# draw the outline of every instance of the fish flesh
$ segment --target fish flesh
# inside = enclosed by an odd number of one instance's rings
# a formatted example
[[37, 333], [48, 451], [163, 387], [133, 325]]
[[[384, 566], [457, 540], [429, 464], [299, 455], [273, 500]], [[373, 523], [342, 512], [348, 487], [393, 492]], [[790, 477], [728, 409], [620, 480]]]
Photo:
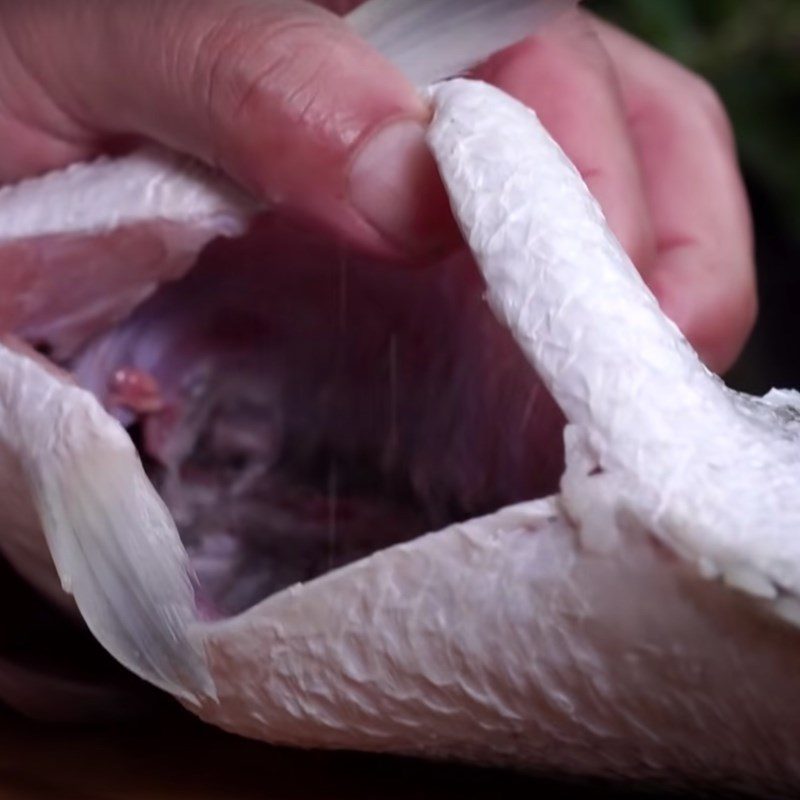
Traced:
[[[422, 274], [371, 263], [272, 213], [251, 225], [245, 237], [209, 244], [190, 273], [169, 287], [188, 267], [143, 280], [119, 308], [85, 317], [83, 296], [53, 329], [8, 326], [30, 342], [46, 341], [72, 376], [13, 339], [0, 352], [0, 493], [7, 498], [0, 549], [24, 577], [59, 604], [74, 604], [95, 636], [125, 666], [223, 729], [274, 743], [424, 755], [586, 775], [703, 783], [762, 792], [792, 792], [800, 782], [794, 685], [800, 664], [797, 439], [800, 399], [790, 391], [755, 399], [733, 393], [706, 369], [659, 307], [609, 229], [579, 174], [527, 107], [473, 79], [436, 82], [427, 92], [434, 112], [428, 138], [469, 250]], [[0, 213], [96, 167], [75, 170], [0, 194]], [[124, 218], [149, 227], [171, 217], [172, 198]], [[176, 181], [180, 161], [151, 168], [149, 181]], [[247, 204], [209, 204], [211, 219]], [[216, 177], [195, 174], [196, 184], [214, 194]], [[189, 230], [210, 212], [177, 218]], [[116, 217], [87, 234], [124, 228]]]

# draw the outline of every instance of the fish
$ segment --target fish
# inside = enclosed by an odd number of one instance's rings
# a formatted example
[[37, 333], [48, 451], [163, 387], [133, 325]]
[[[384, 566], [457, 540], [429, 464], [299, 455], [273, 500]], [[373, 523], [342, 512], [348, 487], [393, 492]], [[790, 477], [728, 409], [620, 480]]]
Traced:
[[[191, 164], [191, 192], [205, 201], [174, 209], [189, 190], [182, 160], [147, 154], [133, 172], [177, 191], [120, 201], [45, 230], [35, 218], [11, 237], [0, 222], [0, 242], [104, 234], [134, 226], [175, 235], [196, 253], [155, 277], [148, 270], [112, 311], [105, 297], [79, 298], [50, 328], [46, 303], [32, 304], [34, 326], [17, 316], [0, 351], [0, 493], [5, 499], [0, 549], [16, 570], [51, 601], [76, 615], [116, 660], [211, 724], [254, 739], [300, 747], [362, 750], [503, 765], [526, 770], [791, 794], [800, 782], [795, 683], [800, 665], [797, 436], [800, 429], [800, 394], [784, 389], [756, 399], [732, 391], [706, 369], [676, 326], [668, 320], [611, 231], [584, 181], [529, 108], [474, 77], [451, 77], [519, 34], [519, 21], [478, 52], [452, 59], [440, 39], [430, 68], [414, 76], [433, 108], [428, 139], [467, 248], [425, 271], [402, 270], [350, 252], [275, 212], [260, 215], [221, 179]], [[507, 4], [373, 0], [357, 11], [368, 37], [391, 59], [389, 43], [412, 35], [431, 8], [486, 33]], [[115, 176], [132, 168], [125, 159], [75, 168], [0, 192], [0, 221], [9, 207], [33, 209], [35, 198], [106, 180], [113, 201]], [[508, 3], [509, 19], [524, 8], [555, 14], [554, 6]], [[209, 239], [184, 236], [198, 225]]]

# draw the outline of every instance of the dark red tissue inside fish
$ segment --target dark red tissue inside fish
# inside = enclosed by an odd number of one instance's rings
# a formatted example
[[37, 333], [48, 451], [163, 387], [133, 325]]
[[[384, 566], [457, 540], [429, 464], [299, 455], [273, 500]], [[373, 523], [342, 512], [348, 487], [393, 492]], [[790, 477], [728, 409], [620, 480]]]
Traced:
[[468, 257], [459, 254], [427, 269], [410, 269], [363, 259], [306, 230], [274, 218], [261, 221], [246, 238], [214, 242], [188, 277], [162, 288], [122, 323], [95, 339], [69, 367], [134, 434], [152, 478], [174, 516], [198, 576], [205, 609], [211, 615], [230, 615], [282, 588], [452, 522], [552, 491], [561, 469], [561, 415], [484, 301], [482, 281]]

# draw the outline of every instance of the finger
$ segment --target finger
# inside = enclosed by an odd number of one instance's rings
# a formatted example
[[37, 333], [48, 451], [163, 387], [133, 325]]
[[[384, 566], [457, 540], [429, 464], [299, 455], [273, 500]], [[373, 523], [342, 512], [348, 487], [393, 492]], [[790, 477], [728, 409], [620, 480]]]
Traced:
[[88, 160], [94, 153], [94, 148], [87, 143], [70, 143], [33, 127], [29, 127], [16, 118], [5, 116], [0, 111], [0, 141], [4, 144], [0, 157], [0, 186], [12, 184], [27, 178], [37, 176], [52, 170], [57, 170], [77, 161]]
[[447, 216], [447, 201], [424, 141], [427, 106], [402, 76], [361, 41], [339, 17], [309, 3], [286, 0], [175, 0], [166, 3], [155, 0], [28, 0], [0, 0], [6, 45], [0, 57], [45, 99], [36, 103], [15, 96], [27, 123], [71, 141], [123, 134], [147, 136], [221, 167], [264, 200], [319, 221], [354, 243], [384, 251], [428, 249], [442, 233], [441, 215]]
[[614, 70], [586, 15], [575, 12], [550, 25], [542, 35], [534, 36], [524, 43], [493, 58], [481, 69], [481, 75], [535, 109], [542, 121], [582, 174], [593, 194], [599, 201], [612, 229], [638, 267], [643, 270], [654, 254], [654, 241], [645, 193]]
[[679, 65], [609, 25], [598, 23], [599, 34], [617, 67], [644, 178], [656, 234], [657, 257], [645, 276], [667, 313], [679, 325], [711, 367], [721, 371], [731, 366], [754, 324], [757, 306], [751, 218], [728, 119], [718, 99], [706, 84]]

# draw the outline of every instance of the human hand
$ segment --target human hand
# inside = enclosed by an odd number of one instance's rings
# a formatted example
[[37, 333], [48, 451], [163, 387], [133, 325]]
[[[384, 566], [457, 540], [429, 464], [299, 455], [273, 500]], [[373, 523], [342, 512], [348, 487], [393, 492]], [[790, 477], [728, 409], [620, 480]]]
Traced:
[[428, 109], [413, 87], [356, 35], [340, 17], [313, 4], [292, 0], [29, 0], [0, 0], [0, 184], [12, 182], [94, 156], [120, 140], [142, 138], [156, 141], [222, 168], [259, 199], [322, 224], [352, 245], [387, 255], [428, 253], [446, 232], [447, 203], [423, 138]]
[[729, 122], [718, 97], [702, 79], [632, 37], [586, 13], [576, 12], [557, 21], [543, 34], [497, 56], [479, 70], [478, 74], [531, 106], [582, 173], [615, 232], [665, 310], [681, 328], [711, 367], [720, 372], [731, 366], [750, 331], [757, 313], [751, 222]]
[[[112, 4], [98, 0], [0, 0], [0, 133], [5, 145], [0, 157], [0, 182], [9, 182], [92, 156], [117, 137], [148, 137], [222, 167], [257, 196], [324, 225], [352, 245], [388, 256], [429, 254], [453, 239], [445, 198], [423, 140], [427, 109], [411, 86], [355, 36], [338, 17], [309, 3], [284, 1], [120, 0]], [[546, 32], [492, 59], [477, 72], [532, 106], [584, 175], [617, 234], [668, 313], [679, 324], [712, 367], [720, 371], [731, 365], [751, 328], [756, 308], [749, 213], [728, 124], [719, 101], [700, 79], [634, 39], [585, 13], [574, 13], [551, 25]], [[326, 3], [341, 12], [358, 3]]]

